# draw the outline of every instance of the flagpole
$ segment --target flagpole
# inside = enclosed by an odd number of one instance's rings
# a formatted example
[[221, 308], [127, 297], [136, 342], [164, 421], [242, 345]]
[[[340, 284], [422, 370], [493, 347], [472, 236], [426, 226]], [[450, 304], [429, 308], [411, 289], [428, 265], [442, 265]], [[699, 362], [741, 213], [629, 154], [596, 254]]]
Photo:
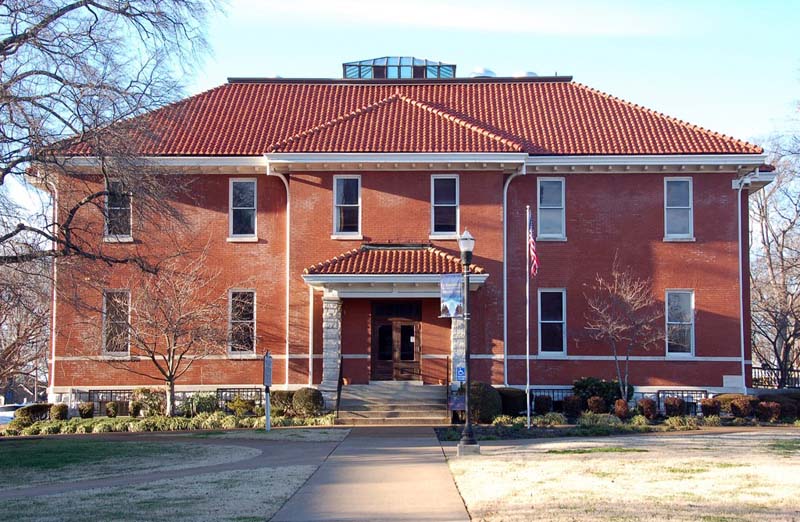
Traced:
[[526, 340], [526, 400], [527, 428], [531, 429], [531, 412], [530, 389], [530, 295], [531, 265], [529, 241], [531, 218], [531, 209], [528, 204], [526, 207], [526, 230], [525, 234], [526, 270]]

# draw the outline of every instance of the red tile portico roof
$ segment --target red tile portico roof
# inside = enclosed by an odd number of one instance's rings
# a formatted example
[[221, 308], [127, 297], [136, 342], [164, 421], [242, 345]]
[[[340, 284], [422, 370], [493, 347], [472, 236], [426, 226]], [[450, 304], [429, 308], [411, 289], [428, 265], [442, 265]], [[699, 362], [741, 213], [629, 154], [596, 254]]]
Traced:
[[[236, 80], [139, 117], [147, 130], [132, 141], [140, 154], [155, 156], [251, 156], [274, 152], [312, 153], [319, 152], [361, 153], [448, 153], [523, 152], [533, 155], [669, 155], [692, 154], [760, 154], [761, 147], [695, 126], [573, 82], [569, 77], [513, 79], [505, 78], [406, 81], [348, 80]], [[78, 145], [73, 153], [90, 154], [86, 145]]]
[[[360, 248], [346, 252], [334, 258], [309, 267], [304, 270], [304, 274], [309, 275], [389, 275], [454, 274], [462, 272], [463, 266], [459, 258], [434, 247], [421, 245], [364, 245]], [[484, 274], [484, 269], [475, 265], [471, 265], [471, 274]]]

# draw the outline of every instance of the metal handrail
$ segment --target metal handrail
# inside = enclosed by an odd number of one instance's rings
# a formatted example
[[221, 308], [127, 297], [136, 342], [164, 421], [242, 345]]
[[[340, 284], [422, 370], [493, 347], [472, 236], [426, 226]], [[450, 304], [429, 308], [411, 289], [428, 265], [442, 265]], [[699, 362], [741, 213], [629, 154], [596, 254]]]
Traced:
[[780, 369], [768, 367], [758, 367], [754, 366], [752, 369], [752, 377], [753, 387], [760, 388], [800, 388], [800, 369], [790, 369], [784, 370], [783, 376]]
[[339, 418], [339, 411], [340, 407], [341, 395], [343, 384], [343, 358], [340, 354], [339, 363], [339, 371], [337, 385], [337, 392], [335, 404], [335, 418]]

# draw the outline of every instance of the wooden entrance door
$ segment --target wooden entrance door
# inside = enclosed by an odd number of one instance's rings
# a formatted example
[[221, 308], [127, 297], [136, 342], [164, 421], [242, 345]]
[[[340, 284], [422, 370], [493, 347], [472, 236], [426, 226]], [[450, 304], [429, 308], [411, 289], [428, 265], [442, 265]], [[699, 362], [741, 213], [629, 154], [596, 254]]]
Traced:
[[394, 319], [383, 319], [373, 321], [372, 358], [372, 380], [420, 380], [420, 321], [414, 321]]

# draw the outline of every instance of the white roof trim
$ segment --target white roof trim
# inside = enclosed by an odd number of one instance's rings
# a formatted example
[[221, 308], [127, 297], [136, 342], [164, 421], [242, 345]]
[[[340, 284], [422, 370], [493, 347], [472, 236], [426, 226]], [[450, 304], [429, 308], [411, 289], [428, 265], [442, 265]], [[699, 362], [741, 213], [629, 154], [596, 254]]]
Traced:
[[709, 165], [758, 166], [764, 164], [767, 158], [766, 154], [680, 154], [676, 155], [586, 155], [564, 156], [529, 156], [525, 161], [526, 165], [533, 166], [570, 166], [593, 165], [598, 166], [639, 165]]
[[436, 163], [469, 162], [502, 163], [517, 163], [521, 164], [528, 158], [528, 153], [269, 153], [264, 156], [272, 163], [278, 164], [285, 163], [356, 163], [360, 162], [367, 163]]
[[[440, 280], [442, 274], [400, 274], [396, 275], [390, 274], [303, 274], [303, 280], [309, 284], [323, 284], [327, 283], [334, 284], [381, 283], [408, 284], [439, 284]], [[487, 279], [490, 274], [470, 274], [470, 283], [483, 284]]]

